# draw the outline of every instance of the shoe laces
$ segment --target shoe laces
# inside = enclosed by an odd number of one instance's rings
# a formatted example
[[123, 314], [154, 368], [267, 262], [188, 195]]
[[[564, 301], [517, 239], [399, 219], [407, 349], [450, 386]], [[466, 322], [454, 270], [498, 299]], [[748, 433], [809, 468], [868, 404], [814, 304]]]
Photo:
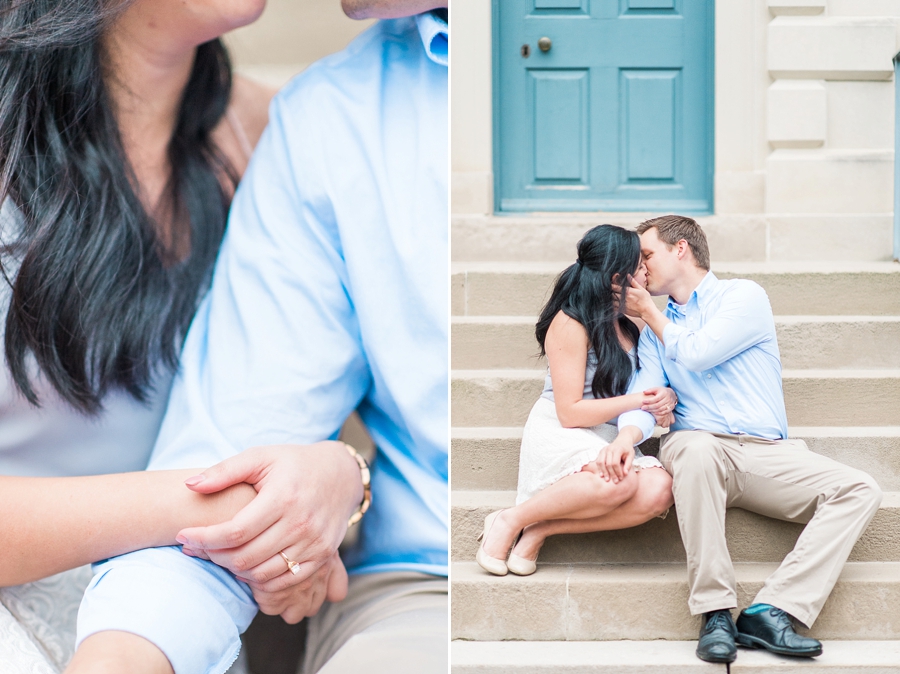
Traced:
[[786, 612], [776, 607], [772, 607], [769, 611], [769, 614], [777, 620], [779, 628], [789, 627], [793, 631], [793, 625], [790, 618]]
[[706, 624], [705, 628], [707, 632], [717, 628], [723, 628], [729, 631], [733, 631], [733, 622], [725, 612], [714, 612], [709, 618]]

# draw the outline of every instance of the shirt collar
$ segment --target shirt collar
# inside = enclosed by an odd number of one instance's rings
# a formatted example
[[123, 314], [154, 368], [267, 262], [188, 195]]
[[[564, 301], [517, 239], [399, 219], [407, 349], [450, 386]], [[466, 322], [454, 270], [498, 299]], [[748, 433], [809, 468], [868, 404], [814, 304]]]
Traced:
[[[709, 270], [704, 277], [692, 293], [685, 306], [689, 305], [693, 298], [700, 309], [709, 298], [717, 282], [717, 277]], [[669, 310], [679, 315], [683, 315], [684, 313], [682, 306], [677, 304], [670, 296], [668, 300], [667, 307]]]
[[427, 55], [433, 62], [444, 66], [448, 66], [449, 28], [447, 22], [433, 11], [420, 14], [415, 17], [418, 29]]

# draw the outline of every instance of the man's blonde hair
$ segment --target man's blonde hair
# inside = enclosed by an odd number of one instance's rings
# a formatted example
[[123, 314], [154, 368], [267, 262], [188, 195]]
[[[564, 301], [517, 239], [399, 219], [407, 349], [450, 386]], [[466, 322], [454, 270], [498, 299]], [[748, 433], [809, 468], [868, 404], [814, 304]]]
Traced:
[[640, 235], [652, 228], [656, 228], [658, 238], [671, 247], [683, 239], [688, 243], [695, 260], [697, 266], [709, 272], [710, 266], [709, 250], [706, 236], [699, 224], [690, 217], [675, 215], [667, 215], [644, 221], [638, 226], [636, 231]]

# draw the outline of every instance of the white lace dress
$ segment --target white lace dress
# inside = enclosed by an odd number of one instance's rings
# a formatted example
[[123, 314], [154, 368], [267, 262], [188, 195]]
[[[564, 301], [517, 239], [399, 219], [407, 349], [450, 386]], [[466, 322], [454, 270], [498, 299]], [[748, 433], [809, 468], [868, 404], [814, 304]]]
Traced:
[[[544, 391], [531, 410], [524, 429], [520, 451], [519, 472], [516, 505], [520, 504], [564, 477], [580, 471], [585, 465], [594, 460], [602, 449], [615, 439], [618, 432], [615, 418], [604, 424], [588, 428], [567, 428], [562, 426], [557, 417], [551, 378], [548, 370], [545, 382]], [[584, 398], [594, 398], [591, 386], [598, 362], [594, 350], [589, 350], [585, 377]], [[662, 464], [653, 456], [644, 456], [636, 447], [633, 467], [637, 470], [653, 467], [662, 468]], [[634, 350], [629, 353], [634, 363]]]

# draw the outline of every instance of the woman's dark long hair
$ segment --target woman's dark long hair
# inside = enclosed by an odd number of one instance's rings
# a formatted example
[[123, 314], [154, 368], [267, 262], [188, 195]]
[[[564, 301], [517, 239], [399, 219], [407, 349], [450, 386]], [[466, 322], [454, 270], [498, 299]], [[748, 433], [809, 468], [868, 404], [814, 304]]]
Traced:
[[[606, 398], [624, 394], [632, 373], [631, 359], [622, 348], [615, 327], [617, 323], [637, 348], [640, 333], [636, 325], [623, 314], [624, 304], [612, 289], [613, 283], [628, 286], [627, 278], [637, 270], [641, 262], [640, 240], [636, 232], [607, 224], [597, 226], [588, 231], [578, 243], [578, 259], [557, 278], [549, 300], [543, 308], [536, 326], [535, 335], [540, 346], [542, 356], [546, 354], [545, 341], [548, 329], [555, 316], [561, 311], [581, 324], [585, 329], [598, 360], [598, 366], [592, 382], [592, 391], [595, 397]], [[634, 366], [640, 368], [637, 359]]]
[[189, 242], [189, 256], [179, 260], [178, 243], [164, 244], [159, 229], [138, 198], [135, 175], [126, 157], [106, 81], [109, 67], [100, 36], [127, 3], [110, 0], [14, 0], [0, 11], [0, 202], [10, 199], [21, 214], [14, 231], [3, 232], [0, 265], [12, 292], [5, 327], [5, 356], [16, 387], [34, 406], [40, 403], [32, 383], [31, 353], [42, 374], [64, 400], [87, 415], [100, 412], [104, 395], [113, 388], [126, 390], [137, 400], [146, 402], [160, 365], [174, 371], [181, 343], [203, 292], [206, 288], [223, 234], [232, 190], [222, 180], [236, 184], [236, 175], [211, 141], [211, 132], [226, 112], [231, 90], [231, 69], [227, 51], [218, 39], [199, 46], [168, 151], [171, 174], [161, 211], [190, 229], [167, 237], [173, 242]]

